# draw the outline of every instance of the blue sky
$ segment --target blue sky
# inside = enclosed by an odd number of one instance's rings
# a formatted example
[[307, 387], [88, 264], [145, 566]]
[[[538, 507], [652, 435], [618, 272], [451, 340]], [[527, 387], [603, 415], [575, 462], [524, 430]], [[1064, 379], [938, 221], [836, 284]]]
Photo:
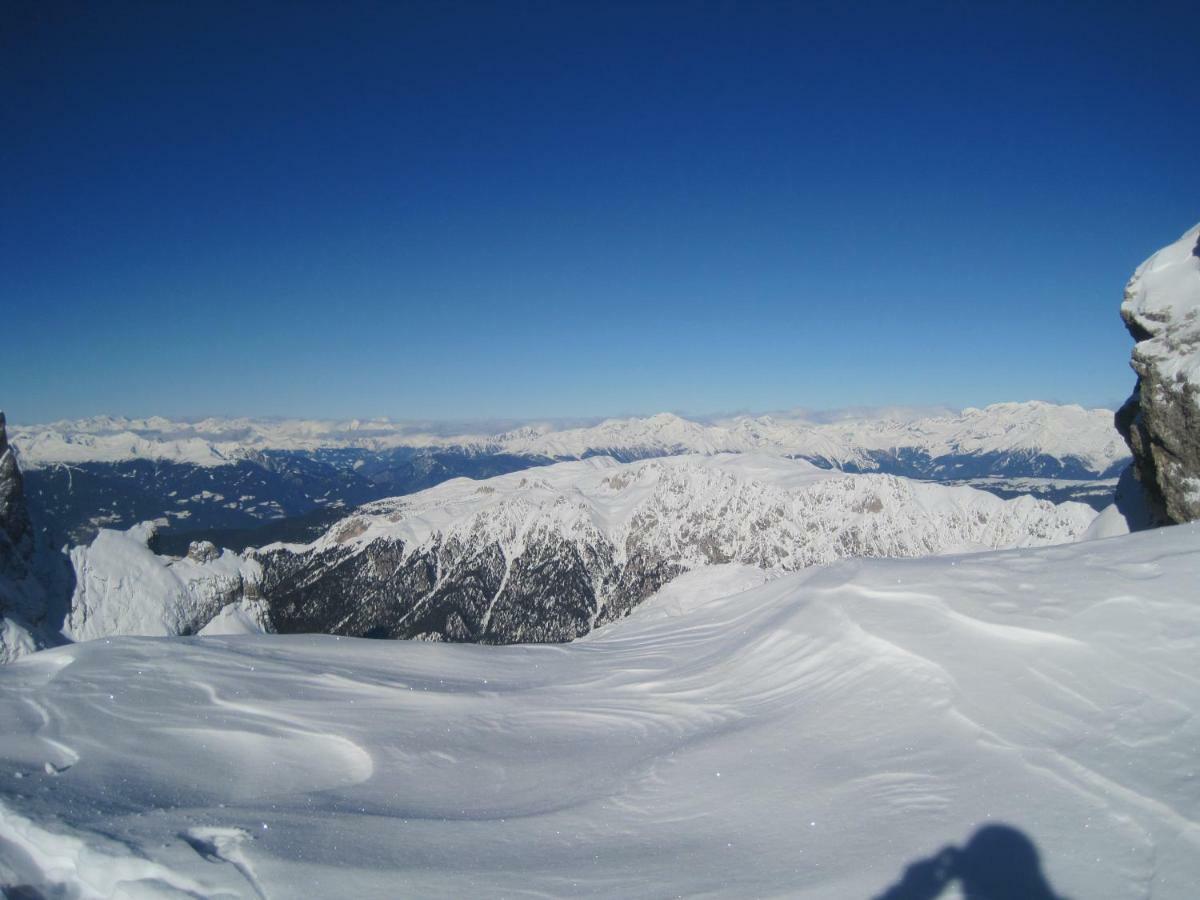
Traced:
[[1129, 345], [1116, 309], [1135, 264], [1200, 220], [1199, 11], [1194, 3], [792, 4], [758, 3], [168, 3], [6, 4], [0, 16], [0, 209], [0, 404], [15, 422], [94, 414], [373, 416], [462, 419], [906, 404], [976, 405], [1013, 398], [1112, 404], [1130, 391]]

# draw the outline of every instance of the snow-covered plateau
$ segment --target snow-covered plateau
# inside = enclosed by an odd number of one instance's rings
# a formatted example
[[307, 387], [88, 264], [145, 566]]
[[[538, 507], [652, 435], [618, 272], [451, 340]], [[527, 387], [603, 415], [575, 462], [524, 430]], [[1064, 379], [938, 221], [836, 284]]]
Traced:
[[731, 563], [687, 573], [619, 621], [569, 645], [496, 647], [307, 636], [116, 638], [47, 649], [0, 669], [0, 880], [33, 896], [106, 897], [880, 897], [918, 897], [979, 895], [987, 870], [971, 863], [985, 845], [1002, 851], [1006, 885], [1029, 885], [1028, 897], [1189, 899], [1200, 895], [1200, 658], [1194, 650], [1200, 635], [1200, 525], [1185, 525], [1071, 545], [912, 560], [847, 560], [762, 582], [763, 571]]

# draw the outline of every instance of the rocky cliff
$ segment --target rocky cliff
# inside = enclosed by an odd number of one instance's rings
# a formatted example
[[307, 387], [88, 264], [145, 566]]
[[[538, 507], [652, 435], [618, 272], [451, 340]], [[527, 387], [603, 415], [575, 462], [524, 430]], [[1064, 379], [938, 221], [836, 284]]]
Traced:
[[0, 411], [0, 572], [14, 574], [18, 566], [24, 567], [32, 553], [32, 530], [25, 504], [22, 475], [13, 450], [8, 443], [5, 416]]
[[1138, 376], [1134, 392], [1118, 413], [1115, 421], [1133, 453], [1135, 474], [1143, 487], [1154, 524], [1180, 523], [1200, 519], [1200, 224], [1138, 266], [1126, 289], [1120, 313], [1135, 342], [1130, 364]]
[[35, 573], [35, 540], [25, 501], [22, 474], [15, 453], [8, 443], [4, 413], [0, 412], [0, 664], [45, 645], [44, 623], [48, 610], [47, 594], [44, 586]]

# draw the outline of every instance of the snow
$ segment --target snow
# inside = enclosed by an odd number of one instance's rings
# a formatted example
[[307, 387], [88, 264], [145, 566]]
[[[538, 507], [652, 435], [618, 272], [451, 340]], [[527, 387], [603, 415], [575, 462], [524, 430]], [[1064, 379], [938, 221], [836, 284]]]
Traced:
[[226, 605], [197, 633], [202, 636], [223, 636], [245, 634], [261, 634], [267, 632], [261, 611], [250, 601], [240, 601]]
[[25, 468], [88, 462], [116, 462], [141, 458], [215, 466], [231, 463], [264, 450], [312, 451], [337, 447], [381, 451], [403, 447], [450, 448], [473, 453], [501, 453], [558, 459], [576, 459], [595, 454], [613, 454], [624, 458], [685, 453], [758, 452], [825, 459], [838, 464], [874, 468], [869, 452], [911, 448], [935, 457], [950, 454], [1043, 453], [1060, 458], [1077, 457], [1098, 474], [1129, 454], [1114, 428], [1111, 411], [1036, 402], [994, 404], [983, 409], [919, 416], [899, 410], [892, 416], [861, 415], [824, 422], [808, 417], [742, 416], [715, 422], [699, 422], [666, 413], [641, 418], [611, 419], [589, 427], [556, 429], [544, 424], [493, 434], [470, 432], [447, 434], [407, 423], [379, 420], [369, 423], [304, 420], [210, 419], [194, 422], [106, 417], [9, 428]]
[[1200, 388], [1200, 224], [1196, 224], [1174, 243], [1156, 252], [1137, 269], [1127, 287], [1121, 313], [1148, 333], [1151, 337], [1137, 344], [1134, 355], [1152, 362], [1160, 370], [1163, 380], [1185, 380]]
[[1085, 541], [1098, 540], [1128, 534], [1131, 530], [1127, 516], [1121, 512], [1115, 502], [1102, 510], [1093, 521], [1081, 539]]
[[1036, 842], [1046, 879], [1061, 896], [1188, 898], [1200, 895], [1200, 786], [1195, 749], [1200, 743], [1200, 604], [1200, 526], [1189, 525], [1064, 546], [916, 560], [847, 561], [754, 584], [762, 574], [728, 566], [685, 576], [622, 620], [570, 645], [500, 647], [265, 635], [193, 638], [113, 638], [36, 653], [0, 671], [0, 881], [67, 896], [393, 897], [704, 896], [870, 897], [899, 882], [907, 866], [967, 841], [980, 826], [1008, 823]]

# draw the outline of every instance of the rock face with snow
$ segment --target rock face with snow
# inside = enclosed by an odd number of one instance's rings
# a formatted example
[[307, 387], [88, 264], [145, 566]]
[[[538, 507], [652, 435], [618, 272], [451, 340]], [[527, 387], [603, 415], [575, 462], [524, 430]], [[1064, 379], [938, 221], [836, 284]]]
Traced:
[[22, 474], [15, 455], [8, 442], [4, 412], [0, 411], [0, 572], [14, 573], [27, 562], [32, 553], [32, 529], [25, 503]]
[[64, 630], [65, 636], [76, 641], [116, 635], [186, 635], [200, 632], [229, 605], [256, 613], [256, 584], [262, 574], [257, 564], [229, 551], [220, 552], [212, 545], [195, 545], [193, 554], [178, 560], [154, 554], [147, 546], [153, 535], [153, 526], [147, 523], [124, 532], [102, 529], [91, 545], [71, 549], [71, 559], [77, 583]]
[[43, 626], [48, 606], [45, 588], [35, 574], [34, 556], [35, 546], [33, 530], [26, 507], [22, 474], [15, 455], [7, 440], [5, 416], [0, 411], [0, 663], [5, 663], [45, 645]]
[[845, 475], [803, 462], [753, 454], [710, 456], [682, 456], [624, 464], [600, 457], [474, 482], [462, 478], [414, 495], [368, 504], [308, 546], [270, 546], [252, 554], [264, 570], [260, 590], [276, 631], [497, 643], [567, 641], [620, 617], [680, 573], [711, 564], [740, 563], [778, 572], [801, 569], [848, 557], [912, 557], [948, 552], [1068, 542], [1083, 534], [1096, 514], [1084, 504], [1055, 505], [1027, 497], [1008, 501], [968, 488], [951, 488], [882, 475]]
[[1120, 313], [1136, 342], [1130, 363], [1138, 378], [1133, 394], [1117, 415], [1117, 424], [1133, 452], [1135, 471], [1145, 490], [1154, 516], [1161, 523], [1180, 523], [1200, 518], [1200, 225], [1196, 225], [1174, 243], [1151, 256], [1136, 271], [1126, 289]]

